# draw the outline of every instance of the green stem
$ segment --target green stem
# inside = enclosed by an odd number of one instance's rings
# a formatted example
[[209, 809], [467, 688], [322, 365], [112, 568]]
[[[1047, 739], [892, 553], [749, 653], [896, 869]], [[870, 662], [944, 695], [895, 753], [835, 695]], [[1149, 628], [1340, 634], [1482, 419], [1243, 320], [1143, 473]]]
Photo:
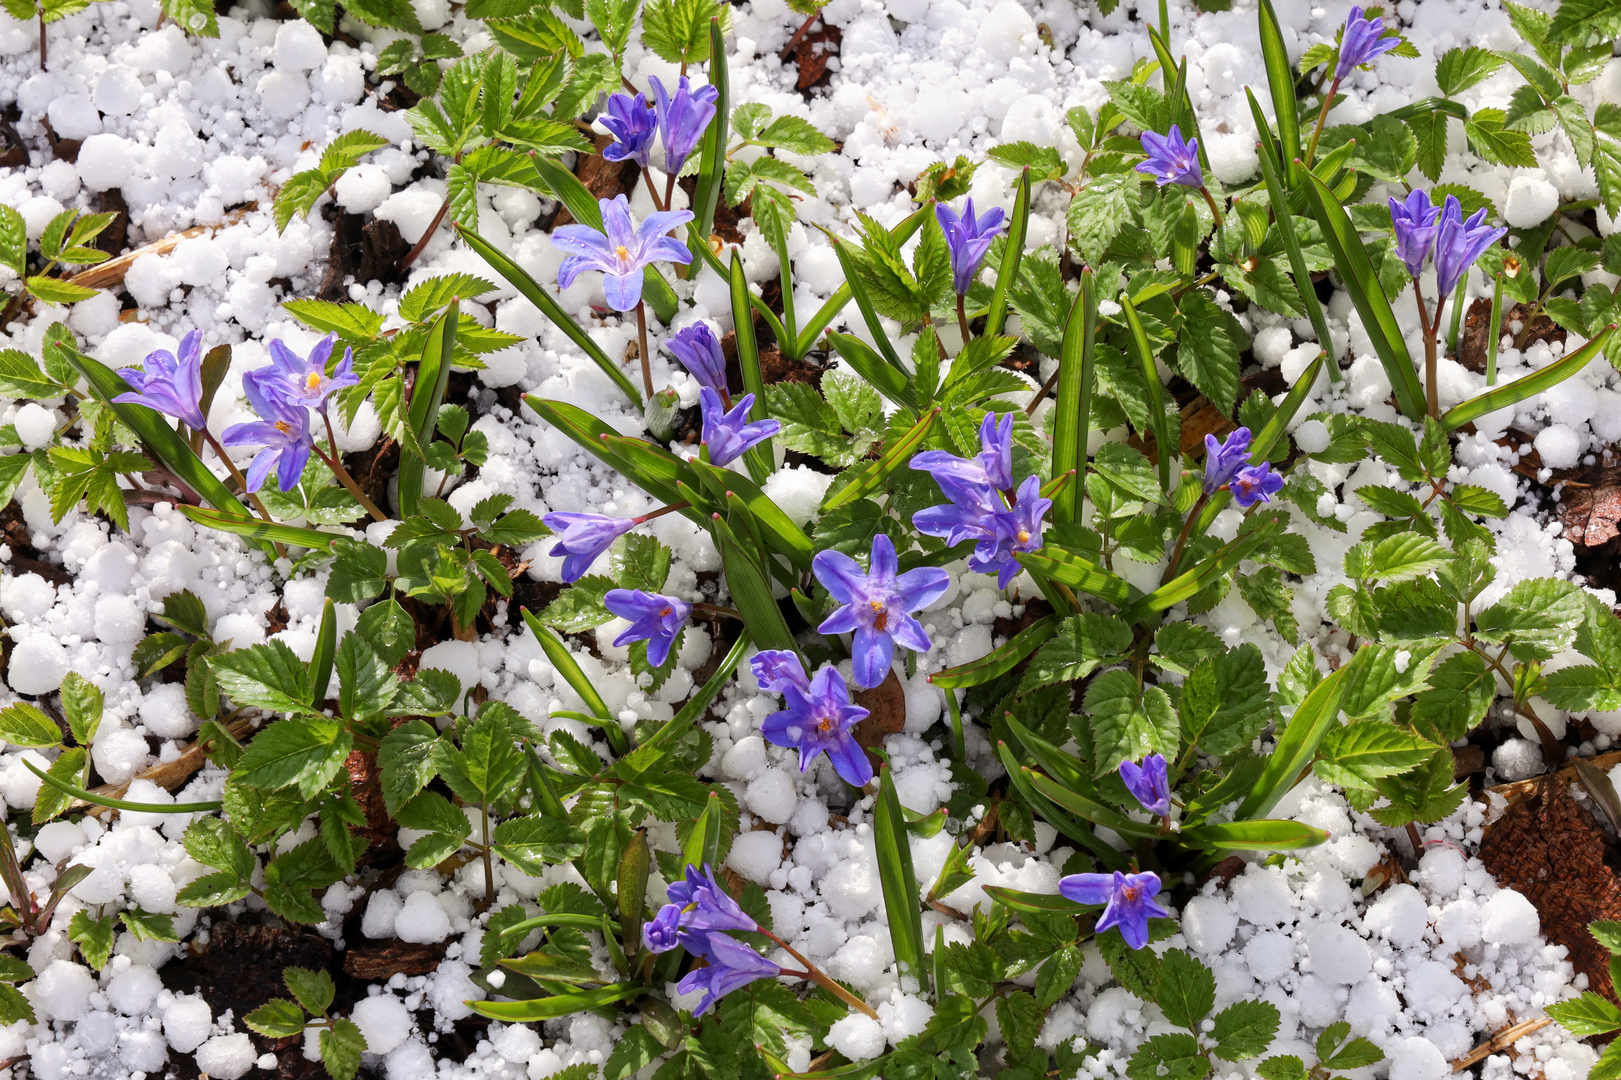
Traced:
[[959, 293], [956, 302], [956, 308], [960, 332], [962, 336], [963, 344], [966, 345], [971, 339], [971, 334], [965, 308], [965, 297]]
[[1162, 585], [1172, 580], [1176, 575], [1181, 559], [1195, 523], [1200, 516], [1210, 497], [1208, 494], [1202, 494], [1189, 513], [1173, 549], [1161, 583]]
[[1223, 215], [1217, 203], [1206, 186], [1201, 185], [1199, 191], [1207, 203], [1214, 217], [1215, 225], [1219, 228], [1223, 223]]
[[376, 506], [354, 480], [342, 463], [336, 447], [334, 430], [328, 413], [323, 409], [321, 413], [325, 425], [331, 453], [329, 457], [317, 444], [315, 448], [340, 482], [366, 511], [378, 522], [389, 521], [389, 517]]
[[1497, 364], [1500, 345], [1503, 296], [1503, 277], [1500, 271], [1496, 276], [1487, 333], [1486, 370], [1486, 381], [1488, 386], [1495, 386], [1497, 379]]

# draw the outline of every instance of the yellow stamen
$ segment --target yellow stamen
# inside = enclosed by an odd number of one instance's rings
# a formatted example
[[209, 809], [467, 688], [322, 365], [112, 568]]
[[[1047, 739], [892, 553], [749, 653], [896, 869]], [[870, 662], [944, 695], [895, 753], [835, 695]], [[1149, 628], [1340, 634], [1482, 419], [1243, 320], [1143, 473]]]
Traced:
[[288, 422], [282, 421], [276, 421], [273, 425], [277, 430], [283, 434], [292, 434], [292, 428]]
[[1139, 889], [1134, 886], [1126, 886], [1121, 891], [1122, 898], [1128, 902], [1137, 900]]
[[627, 247], [623, 245], [616, 246], [616, 255], [621, 263], [629, 261], [629, 253]]
[[835, 724], [831, 717], [825, 717], [817, 722], [817, 730], [824, 735], [831, 733]]
[[316, 373], [309, 373], [306, 378], [306, 389], [310, 391], [314, 391], [319, 389], [322, 381], [322, 376]]
[[1029, 541], [1031, 535], [1028, 531], [1022, 530], [1017, 533], [1017, 541], [1020, 543], [1024, 543]]
[[879, 601], [874, 600], [868, 602], [875, 614], [874, 629], [881, 631], [885, 630], [887, 626], [887, 618], [888, 614], [885, 605]]

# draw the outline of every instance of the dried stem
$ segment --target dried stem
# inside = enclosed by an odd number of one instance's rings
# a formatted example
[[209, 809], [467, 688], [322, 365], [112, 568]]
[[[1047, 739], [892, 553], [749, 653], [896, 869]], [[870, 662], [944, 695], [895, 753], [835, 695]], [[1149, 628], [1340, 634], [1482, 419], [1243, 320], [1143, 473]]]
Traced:
[[315, 448], [340, 482], [366, 511], [378, 522], [389, 521], [389, 517], [374, 504], [354, 480], [342, 463], [335, 444], [335, 437], [330, 417], [324, 409], [321, 413], [325, 425], [331, 451], [330, 456], [322, 451], [317, 444]]
[[639, 345], [639, 355], [642, 371], [646, 398], [650, 403], [655, 393], [652, 381], [651, 369], [645, 310], [645, 302], [639, 300], [635, 310], [636, 314]]

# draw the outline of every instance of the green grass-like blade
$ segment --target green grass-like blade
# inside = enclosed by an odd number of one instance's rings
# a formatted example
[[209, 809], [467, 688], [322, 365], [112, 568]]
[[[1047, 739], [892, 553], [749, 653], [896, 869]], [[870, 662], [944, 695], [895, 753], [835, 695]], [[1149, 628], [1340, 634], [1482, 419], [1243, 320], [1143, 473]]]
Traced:
[[[430, 331], [419, 363], [416, 381], [406, 417], [419, 447], [425, 451], [433, 439], [437, 418], [448, 384], [459, 318], [459, 300], [453, 299]], [[408, 452], [402, 456], [398, 476], [398, 497], [402, 518], [416, 513], [421, 497], [426, 467], [426, 460]]]
[[21, 757], [22, 763], [45, 784], [79, 801], [115, 809], [149, 813], [206, 813], [221, 810], [224, 803], [217, 801], [164, 804], [153, 804], [127, 801], [100, 795], [78, 787], [40, 769], [25, 757]]
[[880, 487], [886, 478], [908, 461], [912, 454], [921, 444], [939, 417], [940, 409], [936, 408], [927, 413], [877, 461], [869, 462], [862, 466], [848, 483], [824, 501], [822, 510], [826, 512], [854, 502]]
[[306, 527], [268, 523], [256, 518], [242, 518], [209, 508], [180, 505], [180, 512], [193, 522], [207, 527], [260, 541], [275, 542], [323, 551], [328, 550], [332, 538], [349, 538], [349, 533], [324, 531]]
[[710, 23], [710, 53], [708, 81], [717, 91], [714, 117], [702, 141], [701, 162], [696, 182], [693, 207], [696, 217], [692, 224], [696, 233], [707, 244], [722, 189], [725, 149], [730, 126], [730, 80], [723, 39], [718, 17], [713, 17]]
[[[733, 249], [729, 273], [730, 292], [737, 356], [745, 390], [755, 398], [749, 416], [751, 422], [768, 419], [759, 350], [750, 313], [750, 291], [738, 249]], [[756, 483], [762, 485], [772, 472], [771, 440], [767, 439], [744, 453], [745, 466]]]
[[1310, 274], [1289, 209], [1289, 200], [1280, 175], [1277, 161], [1271, 151], [1271, 142], [1258, 101], [1246, 86], [1246, 93], [1253, 118], [1263, 138], [1258, 155], [1279, 235], [1283, 242], [1295, 281], [1300, 284], [1299, 293], [1319, 342], [1330, 354], [1329, 374], [1332, 381], [1338, 383], [1342, 378], [1331, 334], [1315, 290], [1311, 288]]
[[1344, 683], [1351, 664], [1345, 664], [1326, 677], [1306, 695], [1277, 740], [1254, 787], [1237, 812], [1237, 820], [1257, 818], [1271, 811], [1310, 763], [1328, 730], [1337, 724], [1340, 703], [1345, 689]]
[[[794, 357], [802, 356], [810, 350], [816, 339], [851, 300], [853, 294], [847, 279], [846, 284], [840, 286], [807, 323], [802, 327], [798, 338], [794, 345]], [[903, 245], [921, 227], [933, 212], [931, 207], [924, 206], [915, 211], [895, 226], [890, 233]]]
[[1296, 850], [1320, 845], [1328, 839], [1328, 832], [1299, 822], [1265, 819], [1196, 826], [1183, 830], [1177, 835], [1181, 841], [1193, 847], [1221, 851], [1277, 850]]
[[566, 334], [626, 395], [639, 410], [644, 405], [639, 388], [584, 330], [566, 313], [553, 295], [518, 264], [475, 233], [469, 231], [458, 224], [457, 229], [463, 240], [491, 266], [498, 274], [541, 311], [549, 320]]
[[1143, 594], [1129, 582], [1089, 559], [1050, 544], [1035, 552], [1015, 555], [1019, 562], [1035, 573], [1108, 602], [1117, 607], [1124, 607], [1140, 599]]
[[721, 485], [721, 491], [735, 495], [743, 503], [773, 550], [787, 558], [803, 571], [808, 571], [815, 549], [809, 537], [784, 511], [748, 478], [730, 470], [724, 470], [700, 461], [692, 461], [687, 466], [701, 475], [707, 474]]
[[316, 645], [309, 664], [312, 690], [311, 701], [318, 703], [325, 700], [334, 664], [337, 639], [335, 605], [329, 596], [324, 603], [322, 618], [318, 629]]
[[1440, 419], [1449, 432], [1487, 414], [1545, 391], [1577, 373], [1603, 349], [1618, 327], [1612, 323], [1577, 351], [1535, 372], [1485, 392], [1448, 410]]
[[1058, 894], [1041, 894], [1012, 889], [1008, 887], [987, 885], [982, 887], [988, 896], [1012, 910], [1023, 913], [1075, 915], [1087, 910], [1082, 906]]
[[1198, 565], [1159, 587], [1130, 607], [1121, 616], [1127, 623], [1137, 623], [1158, 612], [1190, 599], [1217, 578], [1231, 570], [1260, 546], [1266, 538], [1254, 534], [1240, 537], [1229, 543]]
[[745, 631], [739, 637], [714, 673], [698, 692], [685, 703], [672, 719], [615, 765], [612, 772], [621, 779], [634, 780], [660, 759], [668, 746], [678, 740], [704, 716], [709, 706], [732, 677], [745, 655], [753, 649], [753, 641]]
[[871, 386], [893, 402], [906, 408], [916, 408], [916, 389], [909, 375], [886, 362], [880, 354], [865, 342], [852, 335], [830, 331], [827, 336], [830, 344], [846, 363]]
[[998, 268], [995, 287], [986, 320], [985, 336], [1000, 335], [1009, 310], [1009, 295], [1017, 276], [1027, 235], [1031, 196], [1030, 168], [1026, 167], [1021, 172], [1014, 206], [1010, 218], [1002, 260]]
[[1056, 634], [1060, 625], [1056, 616], [1048, 615], [1022, 630], [1003, 645], [985, 656], [962, 665], [929, 675], [928, 680], [932, 685], [948, 690], [977, 686], [1004, 675], [1042, 644]]
[[797, 644], [773, 596], [770, 581], [755, 552], [746, 547], [738, 532], [738, 526], [747, 530], [747, 523], [738, 520], [736, 527], [717, 513], [712, 518], [712, 528], [721, 557], [728, 587], [752, 639], [761, 649], [780, 649], [797, 652]]
[[508, 1023], [538, 1022], [598, 1009], [632, 999], [645, 993], [647, 988], [643, 983], [616, 983], [599, 989], [556, 995], [525, 1001], [500, 1002], [480, 1001], [467, 1001], [468, 1007], [482, 1016]]
[[533, 612], [526, 608], [521, 611], [524, 621], [545, 652], [553, 667], [579, 696], [594, 716], [605, 722], [603, 728], [616, 755], [623, 755], [628, 748], [626, 737], [612, 713], [559, 636], [541, 622]]
[[[1425, 413], [1425, 396], [1395, 316], [1369, 261], [1360, 237], [1338, 198], [1314, 173], [1306, 172], [1306, 190], [1314, 215], [1320, 224], [1336, 265], [1392, 386], [1402, 412], [1412, 420], [1421, 420]], [[1309, 287], [1309, 280], [1302, 284], [1302, 292]]]
[[1173, 457], [1179, 456], [1179, 447], [1173, 444], [1166, 424], [1163, 391], [1153, 353], [1140, 317], [1129, 295], [1123, 292], [1120, 298], [1131, 333], [1133, 350], [1142, 369], [1148, 391], [1146, 403], [1150, 412], [1150, 422], [1155, 437], [1160, 486], [1168, 493], [1171, 489], [1171, 464]]
[[1051, 518], [1056, 522], [1079, 522], [1084, 502], [1084, 481], [1090, 426], [1090, 409], [1095, 380], [1094, 354], [1098, 314], [1094, 272], [1088, 267], [1082, 271], [1080, 287], [1066, 321], [1059, 357], [1060, 369], [1056, 393], [1052, 471], [1054, 475], [1075, 471], [1076, 482], [1055, 494]]
[[723, 805], [718, 795], [711, 790], [704, 809], [696, 820], [683, 851], [684, 864], [699, 867], [710, 866], [718, 868], [721, 864], [722, 841], [726, 831]]
[[880, 354], [891, 367], [904, 374], [906, 370], [894, 348], [867, 293], [856, 272], [853, 258], [849, 251], [847, 242], [832, 237], [833, 247], [846, 278], [846, 283]]
[[924, 948], [918, 887], [909, 844], [906, 823], [887, 763], [880, 769], [873, 821], [876, 855], [890, 936], [904, 989], [907, 979], [915, 980], [919, 989], [927, 992], [928, 970], [924, 962]]
[[[599, 231], [604, 228], [599, 203], [575, 175], [554, 161], [534, 156], [530, 159], [550, 190], [559, 198], [577, 221]], [[644, 298], [662, 322], [668, 323], [678, 310], [678, 300], [670, 284], [655, 266], [647, 266], [644, 270]]]
[[[1285, 156], [1283, 161], [1292, 187], [1298, 184], [1301, 167], [1295, 163], [1302, 151], [1298, 105], [1295, 88], [1295, 75], [1277, 16], [1270, 0], [1259, 0], [1259, 26], [1262, 54], [1279, 134]], [[1264, 133], [1267, 128], [1263, 125], [1257, 128]]]

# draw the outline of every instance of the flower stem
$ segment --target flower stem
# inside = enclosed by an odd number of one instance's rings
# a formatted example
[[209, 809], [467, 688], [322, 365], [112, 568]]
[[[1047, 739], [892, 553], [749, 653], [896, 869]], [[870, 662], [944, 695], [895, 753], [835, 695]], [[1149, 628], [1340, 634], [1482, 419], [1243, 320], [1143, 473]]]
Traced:
[[416, 261], [438, 230], [444, 220], [449, 208], [449, 201], [448, 196], [442, 203], [435, 216], [417, 243], [397, 262], [396, 272], [403, 273]]
[[1427, 412], [1430, 416], [1439, 418], [1440, 414], [1438, 398], [1437, 371], [1437, 333], [1446, 298], [1442, 296], [1438, 298], [1433, 320], [1428, 317], [1419, 279], [1415, 278], [1413, 284], [1425, 347], [1425, 384]]
[[660, 508], [647, 514], [639, 516], [633, 519], [636, 524], [641, 524], [673, 512], [689, 509], [691, 505], [688, 501], [681, 501]]
[[214, 451], [217, 457], [224, 463], [230, 474], [247, 496], [256, 511], [265, 522], [275, 523], [256, 493], [248, 491], [248, 485], [246, 479], [211, 432], [205, 428], [200, 429], [200, 433]]
[[782, 948], [793, 958], [804, 966], [806, 975], [812, 980], [849, 1005], [875, 1020], [879, 1019], [878, 1014], [861, 999], [830, 978], [808, 959], [775, 934], [762, 928], [760, 931]]
[[743, 617], [737, 609], [695, 601], [692, 605], [694, 610], [732, 619], [742, 621]]
[[820, 9], [809, 16], [790, 38], [787, 43], [779, 53], [779, 58], [783, 63], [787, 63], [792, 54], [820, 16]]
[[1201, 185], [1199, 191], [1207, 203], [1213, 215], [1215, 224], [1218, 228], [1223, 224], [1223, 215], [1216, 201], [1206, 186]]
[[956, 302], [956, 309], [959, 326], [964, 346], [972, 337], [965, 309], [965, 297], [959, 293]]
[[655, 393], [652, 381], [644, 301], [639, 300], [636, 309], [637, 325], [639, 340], [639, 354], [644, 382], [644, 387], [647, 400], [651, 401]]
[[668, 210], [667, 202], [662, 201], [651, 176], [650, 170], [642, 169], [642, 175], [655, 208], [660, 211]]
[[1175, 576], [1194, 524], [1200, 516], [1210, 497], [1208, 494], [1202, 494], [1189, 513], [1176, 542], [1162, 580], [1162, 585], [1172, 580]]
[[1303, 160], [1304, 164], [1309, 168], [1313, 162], [1315, 151], [1326, 122], [1326, 117], [1331, 108], [1340, 85], [1340, 80], [1337, 76], [1331, 84], [1325, 97], [1311, 138]]
[[323, 408], [321, 412], [331, 449], [330, 457], [323, 452], [322, 456], [340, 482], [369, 514], [378, 522], [389, 521], [389, 517], [374, 504], [354, 480], [343, 465], [337, 451], [332, 423], [327, 412]]

